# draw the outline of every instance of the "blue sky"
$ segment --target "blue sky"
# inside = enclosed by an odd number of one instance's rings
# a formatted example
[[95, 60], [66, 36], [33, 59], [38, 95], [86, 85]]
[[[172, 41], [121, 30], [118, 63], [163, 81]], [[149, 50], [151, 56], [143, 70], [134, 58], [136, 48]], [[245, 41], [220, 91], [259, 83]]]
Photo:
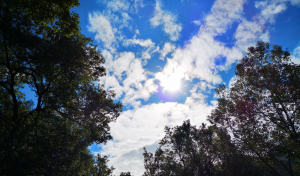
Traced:
[[[144, 169], [143, 164], [142, 148], [145, 147], [150, 151], [154, 152], [158, 145], [159, 140], [164, 136], [164, 127], [179, 125], [185, 120], [190, 119], [193, 125], [199, 125], [206, 121], [206, 117], [216, 105], [214, 88], [224, 82], [228, 87], [234, 75], [234, 68], [236, 64], [243, 56], [248, 46], [255, 45], [255, 41], [260, 40], [279, 45], [293, 53], [291, 57], [294, 62], [300, 63], [300, 0], [277, 0], [263, 1], [229, 0], [102, 0], [92, 0], [86, 1], [80, 0], [81, 6], [71, 9], [80, 15], [80, 25], [82, 33], [93, 39], [98, 48], [106, 59], [107, 76], [99, 79], [99, 83], [105, 84], [105, 89], [115, 91], [117, 95], [115, 100], [123, 102], [124, 110], [116, 122], [110, 124], [111, 133], [114, 138], [105, 145], [94, 145], [89, 148], [94, 152], [110, 156], [109, 165], [113, 165], [116, 169], [113, 174], [118, 174], [122, 171], [129, 171], [134, 175], [142, 175]], [[27, 97], [33, 96], [28, 91]]]

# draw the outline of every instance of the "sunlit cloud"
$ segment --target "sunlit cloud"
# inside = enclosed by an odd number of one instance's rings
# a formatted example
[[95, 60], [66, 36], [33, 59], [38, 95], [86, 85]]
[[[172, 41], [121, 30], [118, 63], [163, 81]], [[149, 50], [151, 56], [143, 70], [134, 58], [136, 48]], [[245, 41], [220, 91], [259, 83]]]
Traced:
[[115, 39], [115, 37], [112, 26], [111, 25], [107, 18], [100, 13], [96, 12], [94, 12], [89, 14], [89, 24], [88, 29], [91, 33], [92, 32], [96, 33], [95, 38], [96, 40], [100, 40], [104, 43], [105, 47], [110, 49], [113, 47], [111, 46]]
[[164, 32], [168, 34], [169, 35], [171, 40], [175, 41], [179, 39], [180, 33], [182, 29], [181, 25], [176, 23], [176, 16], [172, 13], [165, 11], [162, 8], [162, 2], [159, 0], [157, 0], [156, 3], [154, 14], [154, 15], [150, 20], [152, 26], [156, 27], [162, 24]]

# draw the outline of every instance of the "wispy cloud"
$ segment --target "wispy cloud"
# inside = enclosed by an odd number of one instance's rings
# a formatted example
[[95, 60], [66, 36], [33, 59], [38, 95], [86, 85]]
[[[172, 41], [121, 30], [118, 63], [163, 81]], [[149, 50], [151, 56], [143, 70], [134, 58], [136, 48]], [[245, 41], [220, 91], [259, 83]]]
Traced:
[[129, 10], [130, 3], [128, 1], [122, 0], [111, 0], [107, 2], [107, 8], [108, 8], [115, 12], [118, 11], [125, 11]]
[[156, 3], [154, 14], [154, 15], [150, 20], [150, 22], [153, 27], [156, 27], [162, 24], [164, 32], [168, 34], [169, 35], [171, 40], [175, 41], [179, 39], [180, 33], [182, 29], [181, 25], [176, 23], [176, 15], [172, 14], [171, 12], [165, 11], [162, 8], [161, 1], [157, 0]]
[[107, 89], [115, 90], [118, 98], [124, 93], [124, 96], [122, 100], [122, 104], [134, 107], [139, 107], [141, 103], [140, 102], [141, 99], [146, 100], [154, 93], [157, 91], [157, 86], [154, 82], [154, 79], [147, 79], [147, 71], [143, 67], [142, 60], [135, 58], [134, 53], [130, 52], [124, 52], [117, 54], [114, 58], [109, 51], [105, 50], [103, 54], [107, 61], [105, 66], [110, 74], [106, 77], [99, 79], [100, 83], [104, 83]]
[[111, 46], [112, 44], [115, 40], [115, 36], [111, 24], [107, 18], [100, 13], [94, 12], [89, 14], [89, 24], [88, 29], [91, 33], [92, 32], [96, 33], [95, 38], [96, 40], [100, 40], [104, 43], [105, 47], [110, 49], [112, 48]]
[[295, 64], [300, 64], [300, 44], [299, 46], [295, 48], [291, 54], [292, 54], [291, 57], [292, 62], [297, 63]]
[[169, 53], [175, 50], [176, 49], [175, 45], [173, 45], [170, 43], [165, 43], [163, 49], [159, 52], [161, 53], [160, 58], [162, 60], [164, 60], [165, 56]]
[[144, 39], [128, 39], [124, 41], [123, 44], [124, 45], [126, 46], [131, 45], [139, 45], [145, 47], [154, 47], [155, 43], [150, 39], [142, 40]]

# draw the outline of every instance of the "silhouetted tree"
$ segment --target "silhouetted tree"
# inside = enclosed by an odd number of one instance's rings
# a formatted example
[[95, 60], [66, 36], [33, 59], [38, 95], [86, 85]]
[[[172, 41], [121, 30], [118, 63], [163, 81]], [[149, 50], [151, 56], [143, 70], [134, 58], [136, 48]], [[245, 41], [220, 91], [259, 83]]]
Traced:
[[299, 113], [300, 107], [300, 66], [290, 61], [290, 53], [282, 50], [280, 46], [275, 45], [270, 49], [269, 43], [257, 42], [256, 47], [249, 47], [245, 57], [236, 65], [236, 79], [232, 86], [229, 90], [223, 85], [216, 89], [219, 98], [217, 107], [208, 118], [210, 122], [218, 127], [226, 128], [233, 136], [233, 141], [245, 155], [255, 158], [258, 158], [261, 165], [267, 166], [270, 171], [276, 175], [300, 175], [300, 135], [299, 131], [300, 123], [300, 117]]
[[264, 174], [264, 171], [258, 167], [251, 157], [245, 156], [240, 153], [235, 145], [231, 143], [230, 137], [225, 130], [219, 129], [213, 126], [208, 127], [203, 124], [198, 128], [191, 126], [189, 121], [185, 121], [182, 126], [177, 126], [172, 128], [166, 127], [166, 135], [160, 142], [160, 146], [153, 155], [145, 149], [144, 156], [144, 165], [146, 170], [144, 174], [146, 176], [179, 176], [183, 175], [190, 176], [220, 176], [233, 176], [238, 175], [251, 176]]
[[[78, 0], [66, 0], [62, 1], [50, 0], [0, 0], [0, 7], [0, 127], [0, 175], [91, 175], [94, 171], [94, 160], [87, 147], [93, 143], [104, 143], [112, 138], [109, 132], [109, 123], [118, 117], [122, 107], [121, 103], [114, 103], [112, 98], [115, 93], [105, 91], [102, 86], [95, 83], [98, 78], [105, 75], [105, 69], [102, 65], [105, 59], [91, 43], [91, 40], [80, 34], [78, 14], [69, 12], [72, 7], [80, 5]], [[37, 102], [27, 101], [21, 90], [27, 84], [35, 94]]]
[[122, 172], [121, 171], [120, 176], [131, 176], [130, 172]]
[[102, 156], [98, 154], [96, 157], [96, 164], [94, 168], [95, 168], [95, 170], [93, 174], [93, 176], [111, 176], [113, 171], [115, 168], [111, 166], [110, 168], [106, 165], [109, 160], [108, 161], [107, 156]]

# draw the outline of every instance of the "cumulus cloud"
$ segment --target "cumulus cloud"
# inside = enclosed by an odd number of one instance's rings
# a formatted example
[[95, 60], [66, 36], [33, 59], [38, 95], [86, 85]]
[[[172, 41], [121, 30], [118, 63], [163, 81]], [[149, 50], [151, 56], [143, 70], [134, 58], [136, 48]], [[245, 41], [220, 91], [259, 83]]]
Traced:
[[130, 52], [124, 52], [117, 54], [114, 57], [109, 51], [105, 50], [102, 53], [106, 60], [105, 66], [110, 76], [105, 77], [101, 77], [99, 81], [101, 83], [105, 83], [105, 88], [113, 90], [116, 92], [116, 98], [118, 98], [124, 94], [122, 101], [123, 104], [129, 106], [136, 107], [140, 106], [140, 99], [146, 100], [154, 93], [157, 91], [157, 86], [154, 81], [154, 79], [147, 79], [147, 71], [143, 67], [141, 59], [136, 59], [134, 53]]
[[241, 18], [241, 22], [239, 24], [234, 36], [236, 40], [236, 41], [235, 45], [239, 48], [244, 51], [251, 45], [255, 45], [255, 42], [258, 40], [269, 42], [269, 32], [267, 28], [266, 29], [266, 24], [271, 24], [275, 23], [275, 19], [277, 15], [283, 12], [287, 9], [287, 3], [290, 3], [289, 2], [293, 5], [299, 5], [300, 1], [298, 0], [276, 0], [272, 1], [256, 1], [255, 3], [255, 7], [260, 10], [260, 13], [259, 13], [252, 17], [253, 21], [249, 21], [244, 18]]
[[191, 39], [189, 44], [184, 47], [186, 48], [181, 49], [177, 49], [173, 54], [173, 58], [167, 60], [167, 63], [164, 68], [163, 74], [168, 74], [171, 70], [175, 72], [179, 71], [178, 67], [183, 68], [184, 72], [183, 76], [185, 80], [192, 80], [195, 78], [206, 81], [210, 83], [215, 84], [221, 83], [222, 79], [217, 73], [215, 62], [215, 59], [221, 56], [227, 56], [228, 62], [230, 61], [231, 63], [235, 61], [239, 58], [242, 58], [242, 52], [234, 48], [232, 49], [226, 48], [222, 43], [215, 40], [209, 35], [205, 33], [198, 36], [195, 36]]
[[[150, 59], [153, 53], [158, 52], [159, 52], [159, 46], [155, 47], [155, 43], [150, 39], [142, 40], [144, 39], [137, 39], [135, 38], [136, 36], [132, 39], [128, 39], [124, 40], [123, 44], [124, 46], [135, 45], [139, 45], [145, 48], [147, 48], [142, 51], [142, 59]], [[144, 63], [143, 65], [145, 65]]]
[[[155, 47], [150, 47], [146, 50], [142, 52], [142, 58], [145, 59], [151, 59], [153, 53], [158, 52], [159, 52], [159, 48], [160, 49], [158, 45], [155, 49]], [[143, 65], [147, 65], [145, 64], [147, 63], [143, 64]]]
[[124, 41], [123, 44], [124, 45], [126, 46], [131, 45], [137, 45], [135, 44], [145, 47], [154, 47], [155, 43], [151, 41], [153, 40], [149, 39], [145, 40], [141, 39], [128, 39]]
[[96, 33], [95, 38], [97, 40], [99, 40], [103, 42], [106, 48], [111, 48], [112, 43], [115, 41], [115, 37], [112, 26], [111, 25], [107, 18], [100, 13], [94, 12], [89, 14], [89, 24], [88, 29], [91, 33], [92, 32]]
[[206, 16], [205, 20], [205, 24], [201, 26], [201, 32], [205, 32], [211, 34], [209, 35], [213, 36], [219, 35], [225, 33], [228, 28], [229, 27], [236, 21], [241, 17], [243, 10], [243, 5], [245, 1], [246, 0], [219, 0], [214, 3], [214, 4], [209, 15]]
[[111, 10], [115, 12], [122, 11], [127, 11], [134, 14], [138, 12], [140, 7], [144, 7], [144, 5], [143, 0], [102, 0], [99, 2], [105, 3], [107, 5], [107, 9]]
[[105, 79], [103, 79], [103, 82], [105, 86], [104, 88], [107, 90], [109, 89], [114, 91], [116, 95], [115, 97], [116, 99], [120, 98], [123, 94], [124, 90], [122, 86], [120, 86], [119, 82], [114, 75], [111, 76], [110, 74], [108, 77], [107, 75]]
[[122, 75], [126, 76], [126, 72], [127, 72], [130, 65], [134, 60], [135, 58], [134, 54], [131, 52], [122, 52], [124, 53], [120, 53], [118, 58], [114, 60], [113, 67], [112, 71], [113, 69], [114, 75], [116, 75], [117, 76], [119, 80], [123, 80]]
[[133, 2], [132, 6], [130, 8], [130, 12], [133, 13], [138, 13], [140, 7], [144, 7], [145, 6], [143, 2], [143, 0], [132, 0]]
[[147, 100], [150, 96], [152, 94], [156, 92], [157, 90], [157, 85], [155, 84], [153, 79], [147, 79], [147, 71], [143, 68], [141, 60], [135, 59], [130, 65], [126, 72], [127, 76], [127, 77], [123, 82], [124, 87], [126, 90], [126, 94], [123, 100], [122, 99], [122, 103], [136, 107], [140, 106], [141, 102], [137, 100], [142, 99]]
[[[242, 14], [244, 0], [233, 0], [229, 1], [225, 0], [220, 0], [215, 2], [210, 13], [206, 17], [204, 20], [206, 24], [201, 26], [199, 32], [193, 37], [190, 40], [183, 48], [177, 48], [173, 54], [173, 58], [167, 60], [167, 63], [164, 68], [161, 74], [168, 75], [171, 69], [174, 72], [178, 72], [179, 70], [183, 70], [183, 78], [190, 81], [196, 78], [203, 80], [209, 83], [216, 84], [221, 83], [222, 79], [218, 74], [218, 70], [223, 70], [227, 68], [224, 66], [228, 67], [238, 59], [242, 57], [242, 52], [238, 49], [236, 47], [230, 48], [225, 47], [223, 43], [215, 40], [214, 37], [217, 35], [223, 34], [226, 30], [232, 23], [240, 18]], [[226, 57], [227, 65], [222, 66], [218, 66], [215, 64], [215, 60], [220, 57]]]
[[261, 19], [259, 20], [269, 21], [267, 22], [274, 23], [275, 21], [275, 15], [281, 12], [282, 12], [288, 8], [286, 7], [285, 3], [278, 3], [274, 2], [269, 4], [264, 4], [260, 6], [257, 6], [262, 8], [261, 17], [260, 15]]
[[132, 19], [129, 13], [133, 13], [132, 10], [137, 11], [139, 7], [143, 6], [142, 0], [114, 0], [110, 1], [102, 1], [106, 6], [105, 10], [101, 12], [97, 12], [89, 13], [89, 24], [87, 27], [90, 32], [96, 33], [95, 39], [104, 43], [103, 49], [108, 49], [112, 52], [115, 52], [118, 47], [118, 42], [119, 42], [125, 39], [122, 29], [125, 28], [132, 30]]
[[241, 22], [238, 26], [236, 31], [234, 35], [234, 37], [236, 40], [236, 41], [235, 45], [241, 49], [241, 50], [245, 50], [247, 49], [249, 45], [253, 45], [259, 36], [263, 34], [263, 28], [264, 28], [260, 22], [256, 21], [249, 21], [243, 18]]
[[154, 15], [150, 20], [150, 22], [153, 27], [156, 27], [162, 24], [164, 32], [168, 34], [169, 35], [171, 40], [175, 41], [179, 39], [180, 33], [182, 29], [181, 25], [176, 23], [176, 16], [173, 14], [169, 12], [165, 11], [161, 8], [161, 2], [158, 0], [156, 2], [156, 4], [154, 14]]
[[291, 54], [291, 61], [295, 63], [296, 64], [300, 64], [300, 46], [299, 46], [295, 48]]
[[115, 174], [128, 169], [134, 175], [143, 175], [143, 164], [142, 149], [145, 145], [147, 149], [152, 147], [152, 151], [156, 149], [158, 141], [164, 136], [164, 126], [170, 126], [181, 125], [183, 120], [190, 119], [192, 124], [199, 125], [203, 122], [205, 122], [206, 117], [214, 107], [204, 103], [204, 96], [198, 93], [197, 90], [192, 90], [196, 97], [190, 97], [185, 104], [180, 104], [171, 102], [167, 103], [160, 103], [147, 105], [133, 110], [128, 110], [121, 115], [116, 122], [111, 124], [111, 130], [114, 140], [110, 141], [106, 145], [102, 147], [103, 151], [101, 153], [106, 155], [115, 156], [110, 159], [109, 165], [110, 164], [117, 168]]
[[191, 23], [193, 23], [198, 26], [201, 26], [202, 23], [200, 22], [202, 21], [196, 20]]
[[160, 58], [162, 60], [164, 60], [165, 56], [169, 53], [175, 50], [176, 47], [170, 43], [165, 43], [163, 48], [160, 53], [161, 53]]
[[108, 1], [107, 5], [107, 9], [108, 8], [115, 12], [116, 11], [121, 11], [119, 10], [127, 11], [129, 8], [130, 3], [128, 1], [120, 0], [110, 0], [112, 1]]

